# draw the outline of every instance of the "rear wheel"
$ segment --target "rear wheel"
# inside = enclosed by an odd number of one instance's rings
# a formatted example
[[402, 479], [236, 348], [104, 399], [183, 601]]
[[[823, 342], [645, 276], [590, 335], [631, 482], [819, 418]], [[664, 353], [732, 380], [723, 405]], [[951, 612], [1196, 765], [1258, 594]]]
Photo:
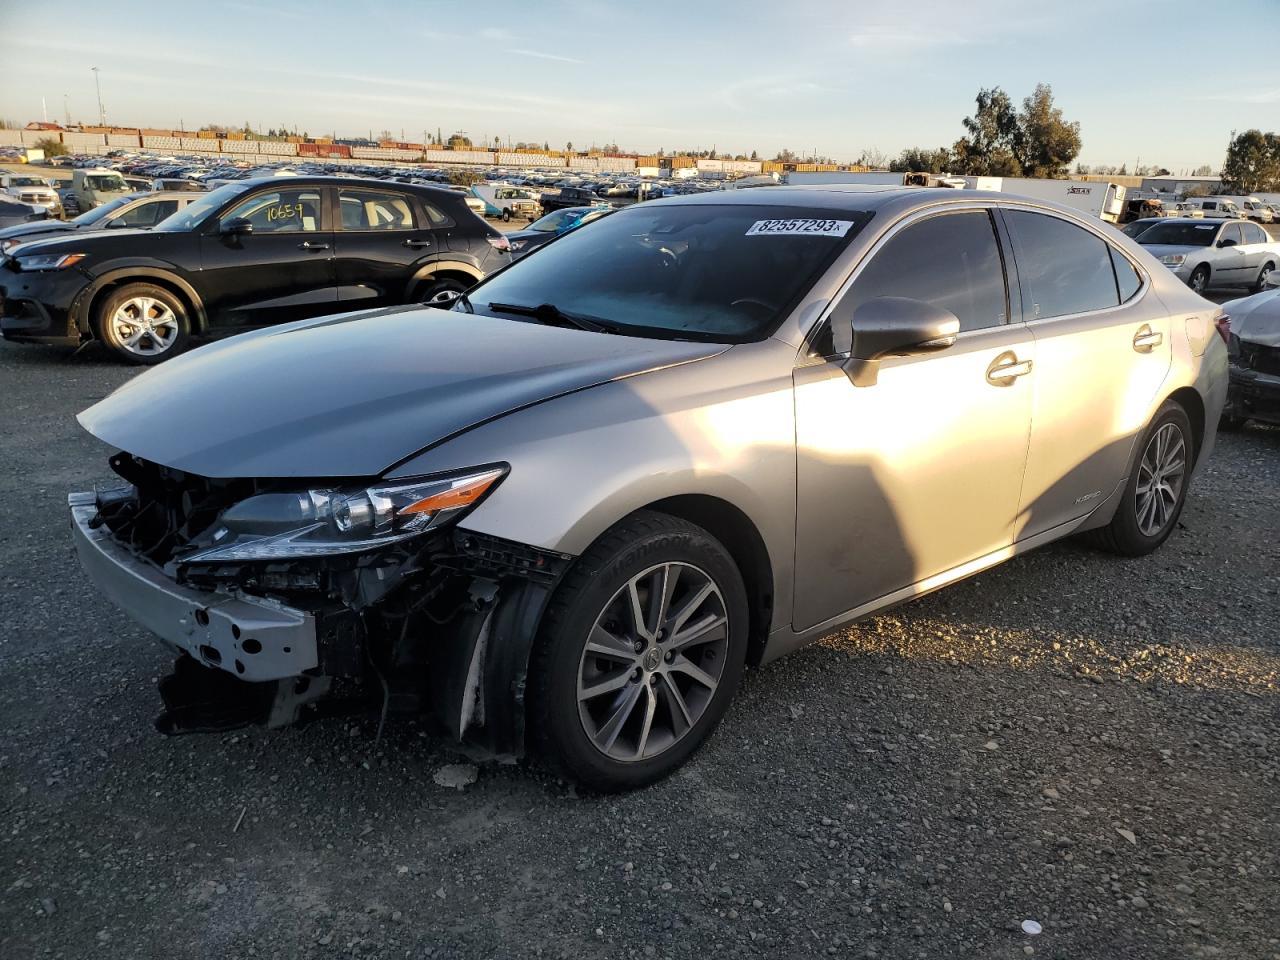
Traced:
[[501, 215], [502, 222], [509, 222], [512, 218], [512, 213], [510, 208], [504, 208]]
[[748, 629], [746, 594], [738, 569], [724, 547], [701, 528], [661, 513], [639, 512], [602, 537], [578, 561], [559, 588], [545, 616], [532, 665], [529, 725], [540, 753], [584, 786], [605, 792], [647, 785], [673, 772], [707, 739], [724, 713], [738, 685], [744, 665]]
[[464, 293], [472, 285], [456, 279], [447, 278], [432, 282], [421, 288], [418, 294], [419, 302], [430, 305], [445, 306], [456, 300], [460, 294]]
[[1174, 401], [1168, 401], [1162, 407], [1141, 438], [1140, 452], [1114, 517], [1108, 526], [1092, 532], [1093, 539], [1100, 546], [1112, 552], [1129, 556], [1140, 556], [1155, 551], [1169, 536], [1175, 527], [1184, 504], [1190, 477], [1194, 442], [1189, 419], [1183, 408]]
[[1269, 260], [1262, 268], [1256, 282], [1252, 288], [1252, 292], [1256, 293], [1261, 292], [1265, 289], [1268, 280], [1275, 268], [1275, 264]]
[[185, 349], [189, 333], [189, 324], [185, 304], [168, 289], [147, 283], [129, 283], [112, 292], [102, 303], [96, 319], [97, 335], [120, 358], [136, 364], [152, 365], [168, 359]]
[[1210, 276], [1210, 271], [1208, 266], [1202, 264], [1193, 271], [1188, 281], [1189, 286], [1195, 293], [1203, 293], [1207, 287]]

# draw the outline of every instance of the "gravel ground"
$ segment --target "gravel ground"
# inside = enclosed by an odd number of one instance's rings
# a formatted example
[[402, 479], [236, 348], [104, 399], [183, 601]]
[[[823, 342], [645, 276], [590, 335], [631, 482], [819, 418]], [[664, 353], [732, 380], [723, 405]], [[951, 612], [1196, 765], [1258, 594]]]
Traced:
[[625, 797], [586, 798], [534, 769], [481, 764], [476, 781], [460, 789], [439, 784], [469, 779], [468, 761], [408, 724], [393, 724], [376, 744], [374, 722], [325, 721], [300, 729], [165, 739], [152, 730], [166, 654], [82, 581], [66, 532], [65, 493], [106, 477], [105, 448], [79, 430], [71, 415], [133, 375], [92, 347], [81, 353], [0, 345], [0, 498], [0, 619], [0, 714], [9, 733], [0, 750], [0, 956], [5, 958], [404, 957], [640, 957], [1123, 958], [1280, 958], [1280, 430], [1254, 428], [1222, 438], [1172, 540], [1152, 558], [1120, 561], [1069, 542], [1052, 546], [750, 673], [720, 732], [693, 762], [666, 783]]

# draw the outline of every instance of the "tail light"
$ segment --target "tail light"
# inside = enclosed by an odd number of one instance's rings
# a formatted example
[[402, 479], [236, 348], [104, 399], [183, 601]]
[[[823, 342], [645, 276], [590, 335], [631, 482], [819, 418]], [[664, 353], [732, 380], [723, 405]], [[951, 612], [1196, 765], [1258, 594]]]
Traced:
[[486, 237], [490, 245], [496, 250], [509, 253], [511, 250], [511, 244], [507, 236], [503, 234], [499, 234]]
[[1230, 318], [1226, 313], [1216, 318], [1214, 322], [1216, 330], [1223, 340], [1224, 344], [1230, 344]]

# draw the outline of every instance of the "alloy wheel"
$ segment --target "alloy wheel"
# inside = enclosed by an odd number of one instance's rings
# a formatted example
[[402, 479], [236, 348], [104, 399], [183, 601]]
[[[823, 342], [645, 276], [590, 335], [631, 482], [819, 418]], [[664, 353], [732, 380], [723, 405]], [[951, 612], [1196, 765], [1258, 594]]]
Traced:
[[1139, 529], [1144, 536], [1154, 537], [1162, 533], [1174, 515], [1184, 482], [1186, 467], [1186, 445], [1182, 432], [1176, 423], [1164, 423], [1149, 440], [1140, 462], [1136, 490], [1136, 516]]
[[149, 357], [164, 353], [173, 347], [179, 331], [179, 321], [173, 310], [161, 300], [146, 296], [135, 296], [121, 303], [110, 318], [111, 331], [116, 342], [124, 351], [140, 356]]
[[650, 567], [630, 579], [604, 606], [590, 632], [578, 667], [577, 694], [580, 721], [595, 748], [613, 760], [631, 762], [649, 759], [669, 749], [689, 733], [708, 708], [719, 685], [727, 658], [729, 627], [724, 599], [718, 586], [703, 570], [689, 563], [673, 562]]

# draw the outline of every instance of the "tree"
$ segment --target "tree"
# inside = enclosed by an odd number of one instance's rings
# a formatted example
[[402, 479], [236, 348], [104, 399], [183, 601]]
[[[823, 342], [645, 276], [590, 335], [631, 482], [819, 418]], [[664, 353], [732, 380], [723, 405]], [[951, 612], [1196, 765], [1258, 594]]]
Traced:
[[1192, 172], [1191, 176], [1213, 176], [1213, 171], [1211, 165], [1207, 164], [1196, 167]]
[[944, 148], [935, 149], [915, 147], [904, 149], [898, 158], [889, 162], [888, 169], [895, 172], [913, 172], [942, 173], [954, 169], [952, 155]]
[[1280, 189], [1280, 136], [1273, 132], [1264, 133], [1257, 129], [1252, 129], [1238, 135], [1233, 133], [1221, 171], [1224, 185], [1233, 191], [1246, 194]]
[[1051, 86], [1040, 82], [1031, 95], [1024, 99], [1018, 122], [1020, 132], [1018, 152], [1023, 174], [1030, 177], [1050, 178], [1064, 176], [1073, 160], [1081, 150], [1080, 123], [1064, 121], [1061, 109], [1054, 105]]
[[972, 117], [965, 117], [962, 122], [966, 132], [952, 147], [956, 171], [974, 175], [1015, 176], [1022, 174], [1022, 166], [1019, 159], [1023, 148], [1023, 137], [1018, 115], [1009, 96], [999, 87], [980, 90], [976, 98], [976, 109]]
[[485, 177], [481, 174], [472, 170], [456, 170], [449, 173], [449, 182], [454, 185], [468, 187], [476, 183], [484, 181]]
[[793, 163], [799, 158], [790, 149], [784, 148], [777, 153], [774, 158], [774, 162]]
[[868, 149], [864, 149], [856, 163], [874, 170], [882, 170], [890, 167], [890, 160], [884, 153], [877, 148], [873, 147]]
[[545, 152], [549, 152], [550, 150], [549, 142], [545, 141], [544, 140], [543, 149]]
[[750, 160], [755, 161], [759, 160], [757, 151], [753, 149], [750, 155]]
[[570, 141], [566, 143], [565, 150], [566, 153], [573, 153], [573, 143]]
[[33, 146], [33, 149], [42, 150], [46, 157], [62, 156], [67, 155], [68, 151], [65, 145], [57, 137], [45, 137], [37, 140]]

